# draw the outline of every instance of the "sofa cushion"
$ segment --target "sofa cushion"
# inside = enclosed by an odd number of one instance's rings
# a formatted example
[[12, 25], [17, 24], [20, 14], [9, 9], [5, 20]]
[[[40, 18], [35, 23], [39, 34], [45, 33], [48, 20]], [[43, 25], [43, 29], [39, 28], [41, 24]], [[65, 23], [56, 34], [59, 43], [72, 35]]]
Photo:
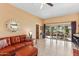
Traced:
[[15, 44], [16, 42], [16, 37], [14, 36], [12, 37], [11, 38], [10, 36], [11, 44]]
[[25, 46], [26, 45], [22, 43], [18, 43], [11, 46], [15, 47], [16, 50], [20, 48]]
[[5, 37], [6, 41], [7, 39], [7, 44], [10, 45], [11, 45], [10, 37]]
[[18, 36], [20, 37], [20, 42], [24, 42], [26, 39], [26, 35], [22, 35]]
[[20, 38], [21, 37], [17, 36], [15, 38], [16, 43], [20, 43]]
[[20, 37], [18, 36], [9, 37], [11, 38], [11, 44], [20, 43]]
[[15, 50], [16, 49], [12, 46], [8, 46], [2, 49], [0, 49], [0, 54], [3, 53], [9, 53]]

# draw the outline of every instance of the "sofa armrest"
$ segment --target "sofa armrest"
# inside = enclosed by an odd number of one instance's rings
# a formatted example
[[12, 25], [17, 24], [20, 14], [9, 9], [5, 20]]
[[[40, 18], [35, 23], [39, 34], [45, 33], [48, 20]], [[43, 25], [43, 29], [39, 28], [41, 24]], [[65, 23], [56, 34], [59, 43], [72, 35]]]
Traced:
[[27, 37], [25, 41], [29, 42], [33, 42], [33, 39], [28, 38]]
[[26, 45], [33, 45], [31, 46], [35, 45], [33, 43], [33, 39], [27, 38], [26, 37], [25, 43], [26, 41]]

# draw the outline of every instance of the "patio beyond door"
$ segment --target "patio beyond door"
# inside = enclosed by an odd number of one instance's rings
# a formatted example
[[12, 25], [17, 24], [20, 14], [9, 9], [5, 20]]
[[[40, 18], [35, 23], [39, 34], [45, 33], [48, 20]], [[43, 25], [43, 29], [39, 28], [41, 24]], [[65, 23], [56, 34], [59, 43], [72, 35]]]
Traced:
[[47, 24], [45, 30], [45, 34], [46, 38], [56, 39], [63, 40], [71, 41], [71, 32], [72, 28], [71, 30], [71, 24], [69, 23], [62, 23], [60, 24]]

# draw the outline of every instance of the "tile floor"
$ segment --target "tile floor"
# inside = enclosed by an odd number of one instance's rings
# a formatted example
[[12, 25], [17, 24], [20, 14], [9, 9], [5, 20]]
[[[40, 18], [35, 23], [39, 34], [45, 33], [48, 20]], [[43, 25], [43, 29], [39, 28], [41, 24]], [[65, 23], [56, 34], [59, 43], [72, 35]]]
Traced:
[[38, 43], [34, 45], [38, 48], [38, 56], [73, 56], [72, 49], [73, 51], [73, 47], [71, 42], [59, 40], [53, 39], [40, 39], [36, 42]]

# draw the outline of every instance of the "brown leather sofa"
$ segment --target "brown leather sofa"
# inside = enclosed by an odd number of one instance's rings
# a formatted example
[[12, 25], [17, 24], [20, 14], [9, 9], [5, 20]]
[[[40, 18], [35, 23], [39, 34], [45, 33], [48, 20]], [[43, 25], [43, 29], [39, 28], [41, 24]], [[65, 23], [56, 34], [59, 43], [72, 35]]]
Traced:
[[4, 39], [6, 39], [8, 44], [9, 45], [5, 47], [0, 49], [0, 55], [3, 56], [14, 56], [12, 55], [19, 56], [37, 56], [38, 52], [37, 48], [33, 46], [33, 40], [31, 39], [26, 38], [26, 35], [19, 35], [17, 36], [13, 36], [9, 37], [1, 38], [1, 40]]

